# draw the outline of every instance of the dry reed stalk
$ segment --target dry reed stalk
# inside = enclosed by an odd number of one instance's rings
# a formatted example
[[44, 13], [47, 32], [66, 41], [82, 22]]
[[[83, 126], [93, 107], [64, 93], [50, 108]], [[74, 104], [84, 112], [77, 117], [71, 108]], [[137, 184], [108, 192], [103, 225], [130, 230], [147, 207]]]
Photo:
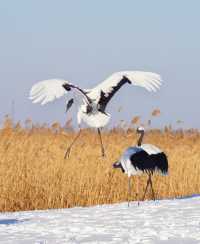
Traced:
[[[65, 151], [75, 135], [73, 131], [63, 133], [63, 131], [58, 129], [56, 134], [50, 129], [45, 126], [43, 127], [33, 125], [31, 129], [15, 128], [11, 128], [10, 120], [8, 126], [0, 130], [0, 211], [12, 211], [34, 209], [61, 208], [77, 206], [83, 206], [119, 202], [125, 201], [127, 197], [127, 176], [116, 170], [112, 170], [112, 163], [116, 161], [125, 148], [136, 143], [137, 136], [133, 129], [126, 133], [117, 129], [103, 133], [103, 139], [105, 143], [107, 152], [107, 156], [104, 160], [100, 156], [100, 152], [99, 141], [96, 133], [92, 130], [85, 130], [80, 139], [76, 144], [72, 151], [71, 156], [68, 160], [64, 160]], [[163, 131], [153, 130], [146, 133], [145, 141], [159, 146], [165, 151], [168, 156], [169, 162], [169, 176], [164, 177], [160, 176], [154, 176], [154, 185], [156, 192], [157, 198], [165, 198], [183, 196], [196, 193], [200, 193], [200, 133], [196, 130], [173, 132], [170, 128]], [[132, 199], [135, 200], [142, 197], [146, 181], [146, 176], [136, 176], [132, 178], [133, 189], [132, 192]]]

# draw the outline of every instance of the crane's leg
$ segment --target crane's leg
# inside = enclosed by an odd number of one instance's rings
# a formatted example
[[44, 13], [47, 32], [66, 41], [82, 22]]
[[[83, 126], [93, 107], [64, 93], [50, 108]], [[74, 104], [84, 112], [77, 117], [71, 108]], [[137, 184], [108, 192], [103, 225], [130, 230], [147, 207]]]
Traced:
[[131, 188], [131, 179], [132, 178], [128, 177], [128, 193], [127, 198], [128, 206], [129, 208], [130, 202]]
[[138, 207], [140, 204], [139, 194], [138, 191], [139, 193], [139, 188], [138, 179], [136, 179], [136, 198], [138, 202]]
[[153, 199], [155, 202], [155, 193], [153, 187], [151, 176], [150, 174], [150, 178], [148, 179], [150, 179], [150, 183], [152, 194]]
[[71, 149], [72, 147], [79, 137], [81, 133], [81, 128], [78, 133], [70, 145], [67, 149], [66, 153], [65, 154], [64, 159], [69, 158]]
[[102, 140], [101, 132], [99, 128], [98, 129], [98, 134], [100, 139], [101, 147], [101, 153], [102, 157], [105, 157], [105, 151]]
[[147, 183], [144, 194], [142, 200], [143, 201], [144, 201], [148, 187], [150, 183], [150, 174], [149, 177], [147, 181]]

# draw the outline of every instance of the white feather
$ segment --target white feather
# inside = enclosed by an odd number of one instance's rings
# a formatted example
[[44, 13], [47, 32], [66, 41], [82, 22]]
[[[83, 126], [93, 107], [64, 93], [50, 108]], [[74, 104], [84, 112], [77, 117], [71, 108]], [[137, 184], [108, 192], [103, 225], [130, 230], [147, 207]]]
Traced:
[[43, 105], [49, 102], [53, 102], [52, 101], [65, 95], [67, 92], [63, 87], [64, 84], [69, 83], [67, 81], [59, 79], [49, 79], [51, 80], [47, 80], [41, 81], [35, 84], [31, 89], [29, 99], [30, 99], [34, 102], [32, 103], [40, 103]]
[[121, 158], [120, 161], [125, 172], [126, 175], [127, 173], [129, 178], [132, 175], [139, 175], [143, 173], [141, 170], [137, 169], [134, 168], [130, 160], [130, 157], [136, 153], [137, 153], [144, 150], [139, 147], [130, 147], [126, 149]]
[[160, 88], [161, 82], [161, 76], [158, 74], [149, 72], [137, 71], [121, 71], [123, 72], [118, 72], [113, 74], [101, 83], [94, 88], [93, 90], [97, 90], [95, 91], [98, 95], [98, 92], [96, 91], [101, 91], [101, 90], [106, 93], [110, 93], [112, 90], [112, 88], [118, 84], [125, 75], [129, 80], [130, 80], [133, 85], [142, 87], [148, 90], [149, 91], [155, 91]]
[[[140, 146], [130, 147], [126, 149], [122, 156], [121, 157], [120, 161], [123, 168], [125, 172], [128, 176], [129, 177], [132, 175], [139, 175], [143, 173], [145, 173], [141, 170], [137, 169], [134, 167], [133, 166], [130, 159], [132, 155], [133, 155], [144, 150], [145, 151], [150, 155], [157, 154], [162, 152], [159, 148], [151, 144], [143, 144]], [[163, 173], [159, 168], [157, 168], [156, 167], [155, 172]]]
[[161, 149], [160, 149], [157, 147], [151, 144], [142, 144], [140, 147], [150, 155], [155, 154], [161, 153], [162, 152]]
[[[81, 100], [78, 105], [79, 109], [78, 115], [77, 115], [79, 125], [82, 119], [88, 126], [97, 128], [104, 127], [108, 123], [110, 119], [110, 115], [102, 113], [97, 109], [99, 100], [101, 97], [101, 91], [105, 92], [105, 98], [112, 91], [113, 87], [117, 86], [124, 76], [128, 78], [132, 84], [138, 86], [143, 87], [149, 91], [155, 91], [160, 88], [161, 82], [161, 78], [159, 74], [154, 73], [138, 71], [121, 71], [113, 74], [104, 81], [92, 89], [85, 89], [81, 91], [81, 89], [75, 86], [71, 87], [82, 96]], [[67, 92], [62, 85], [66, 84], [70, 84], [69, 82], [61, 79], [53, 79], [41, 81], [35, 84], [31, 89], [29, 98], [31, 99], [33, 103], [40, 103], [43, 105], [49, 102], [51, 102], [63, 96], [68, 93]], [[91, 105], [94, 109], [92, 113], [86, 113], [87, 111], [88, 102], [87, 98], [91, 99], [92, 103]], [[85, 96], [84, 92], [87, 94]]]
[[82, 110], [82, 106], [79, 110], [78, 115], [78, 124], [79, 124], [83, 121], [85, 123], [89, 126], [95, 128], [101, 128], [107, 125], [110, 119], [110, 115], [109, 114], [105, 114], [97, 111], [95, 113], [87, 114]]

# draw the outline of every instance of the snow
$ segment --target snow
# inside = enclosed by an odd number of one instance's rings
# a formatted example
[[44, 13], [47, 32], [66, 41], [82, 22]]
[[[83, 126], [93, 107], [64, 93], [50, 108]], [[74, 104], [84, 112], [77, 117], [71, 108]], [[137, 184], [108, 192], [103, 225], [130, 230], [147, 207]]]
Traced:
[[68, 209], [37, 211], [31, 211], [8, 213], [0, 213], [0, 243], [6, 244], [11, 243], [30, 244], [28, 243], [41, 244], [58, 244], [101, 243], [128, 243], [149, 244], [153, 243], [158, 244], [193, 244], [200, 243], [200, 196], [190, 197], [191, 198], [165, 200], [149, 201], [141, 202], [139, 206], [133, 201], [129, 208], [126, 203], [99, 206], [83, 208], [80, 207]]

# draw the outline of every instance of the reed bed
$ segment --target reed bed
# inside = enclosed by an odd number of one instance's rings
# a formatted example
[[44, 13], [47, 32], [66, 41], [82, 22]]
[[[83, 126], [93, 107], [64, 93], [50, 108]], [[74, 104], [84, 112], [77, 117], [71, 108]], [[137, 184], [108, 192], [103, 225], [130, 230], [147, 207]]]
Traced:
[[[13, 126], [9, 123], [0, 130], [0, 211], [12, 211], [37, 209], [66, 208], [77, 206], [87, 206], [99, 204], [106, 204], [127, 201], [127, 176], [123, 174], [118, 170], [111, 169], [113, 162], [116, 161], [125, 148], [136, 143], [137, 139], [136, 133], [134, 129], [123, 129], [117, 128], [103, 132], [103, 139], [106, 149], [106, 158], [102, 159], [100, 156], [100, 149], [98, 137], [95, 131], [86, 129], [72, 151], [69, 159], [64, 160], [64, 155], [67, 147], [75, 136], [76, 132], [69, 130], [63, 129], [56, 123], [50, 127], [44, 126], [40, 127], [34, 126], [30, 128], [22, 128], [20, 124]], [[169, 175], [164, 177], [156, 175], [153, 178], [153, 182], [156, 193], [156, 197], [160, 199], [164, 198], [179, 197], [200, 193], [200, 133], [196, 130], [178, 131], [174, 131], [167, 127], [163, 130], [150, 130], [146, 133], [145, 142], [157, 145], [165, 151], [168, 156], [169, 164]], [[146, 183], [147, 177], [144, 175], [132, 177], [132, 187], [131, 199], [136, 200], [142, 197]], [[152, 198], [150, 194], [146, 198], [148, 199]]]

